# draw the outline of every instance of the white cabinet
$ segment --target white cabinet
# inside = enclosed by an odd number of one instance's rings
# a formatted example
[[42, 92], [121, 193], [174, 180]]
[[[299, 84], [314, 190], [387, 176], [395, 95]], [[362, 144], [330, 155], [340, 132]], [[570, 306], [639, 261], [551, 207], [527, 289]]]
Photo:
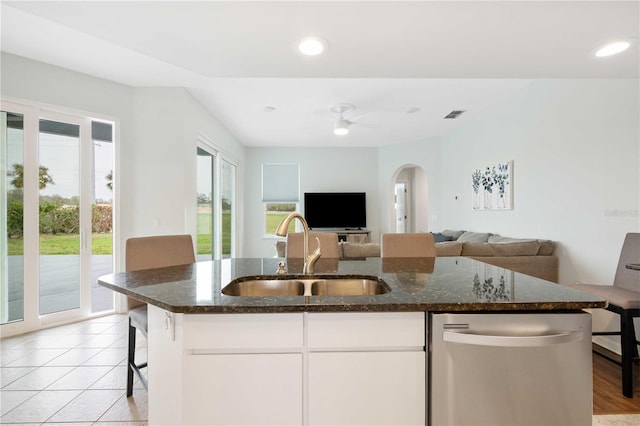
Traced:
[[300, 425], [302, 421], [302, 396], [301, 392], [302, 374], [302, 354], [210, 354], [189, 356], [185, 363], [184, 381], [189, 384], [185, 387], [184, 408], [184, 424], [229, 425]]
[[194, 315], [172, 314], [150, 305], [149, 310], [149, 421], [150, 425], [203, 424], [210, 425], [255, 424], [300, 425], [303, 421], [303, 405], [301, 389], [303, 380], [303, 314], [210, 314]]
[[244, 425], [299, 425], [302, 421], [302, 397], [300, 392], [302, 377], [303, 314], [255, 314], [251, 315], [227, 314], [221, 315], [189, 315], [185, 317], [184, 345], [187, 353], [184, 360], [184, 424], [230, 425], [235, 424]]
[[309, 314], [308, 323], [308, 425], [342, 424], [375, 425], [424, 425], [426, 416], [426, 363], [424, 347], [425, 343], [425, 313], [339, 313], [335, 314]]
[[425, 360], [425, 313], [298, 313], [268, 314], [218, 314], [202, 315], [172, 314], [150, 305], [149, 312], [149, 424], [299, 425], [334, 424], [425, 424], [426, 389]]
[[401, 352], [333, 352], [309, 354], [309, 425], [425, 425], [425, 382], [425, 352], [411, 351]]

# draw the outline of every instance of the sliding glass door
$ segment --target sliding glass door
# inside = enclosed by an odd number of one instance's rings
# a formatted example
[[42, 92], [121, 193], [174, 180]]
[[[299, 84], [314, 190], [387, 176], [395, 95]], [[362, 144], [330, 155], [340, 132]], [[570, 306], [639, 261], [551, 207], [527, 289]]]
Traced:
[[2, 298], [0, 309], [3, 334], [29, 331], [50, 323], [86, 317], [94, 313], [113, 310], [114, 303], [113, 293], [96, 285], [97, 276], [112, 272], [112, 255], [113, 145], [114, 123], [96, 120], [83, 116], [59, 113], [16, 104], [2, 103], [2, 179], [0, 183], [3, 200], [0, 221], [2, 236]]
[[216, 155], [203, 148], [197, 147], [197, 216], [196, 220], [197, 246], [197, 255], [199, 260], [210, 260], [216, 258], [214, 231], [215, 227], [214, 202], [215, 196], [215, 169]]
[[221, 259], [235, 257], [236, 246], [236, 164], [232, 159], [218, 151], [212, 141], [200, 134], [198, 140], [196, 168], [197, 190], [197, 211], [196, 224], [198, 260]]
[[24, 115], [1, 110], [0, 115], [0, 156], [3, 160], [1, 165], [0, 184], [3, 207], [0, 212], [0, 251], [3, 255], [1, 260], [0, 297], [0, 324], [24, 320], [24, 228], [23, 224], [24, 210], [23, 182], [24, 146]]
[[39, 314], [43, 315], [80, 308], [81, 255], [80, 218], [84, 206], [81, 206], [80, 182], [80, 124], [40, 119], [38, 144], [39, 162], [39, 175], [38, 179], [39, 193]]
[[222, 237], [222, 258], [228, 258], [235, 257], [235, 209], [235, 186], [236, 166], [227, 160], [222, 160], [221, 185], [221, 207], [222, 227], [221, 231]]
[[91, 258], [90, 262], [91, 278], [91, 313], [113, 310], [114, 306], [113, 292], [108, 289], [97, 284], [98, 277], [113, 272], [113, 226], [114, 184], [113, 176], [114, 166], [114, 125], [110, 122], [91, 120], [91, 148], [90, 159], [92, 167], [91, 176], [92, 193], [90, 194], [91, 206]]

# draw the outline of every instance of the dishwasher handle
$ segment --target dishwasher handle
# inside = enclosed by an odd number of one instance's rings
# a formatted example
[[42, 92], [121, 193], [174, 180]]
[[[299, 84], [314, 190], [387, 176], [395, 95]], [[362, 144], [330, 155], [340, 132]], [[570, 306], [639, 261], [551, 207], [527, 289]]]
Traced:
[[443, 331], [443, 340], [446, 342], [482, 346], [507, 347], [540, 347], [569, 343], [582, 340], [583, 336], [583, 331], [561, 331], [554, 334], [526, 336], [518, 335], [495, 335], [477, 334], [466, 332]]

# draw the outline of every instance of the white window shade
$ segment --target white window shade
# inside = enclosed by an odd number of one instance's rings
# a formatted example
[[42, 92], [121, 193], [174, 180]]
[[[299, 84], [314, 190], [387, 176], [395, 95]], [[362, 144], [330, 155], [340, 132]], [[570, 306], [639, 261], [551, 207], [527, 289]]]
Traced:
[[299, 202], [299, 168], [298, 164], [263, 164], [262, 169], [262, 202]]

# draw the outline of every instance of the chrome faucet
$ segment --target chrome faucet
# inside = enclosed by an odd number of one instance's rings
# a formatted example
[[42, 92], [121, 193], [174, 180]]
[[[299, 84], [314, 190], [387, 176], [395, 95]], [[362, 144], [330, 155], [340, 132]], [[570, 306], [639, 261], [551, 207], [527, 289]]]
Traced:
[[319, 238], [316, 236], [317, 247], [312, 254], [308, 255], [308, 248], [309, 230], [308, 225], [303, 216], [296, 212], [292, 212], [280, 223], [276, 231], [276, 235], [283, 237], [287, 235], [288, 228], [291, 221], [295, 218], [299, 220], [302, 223], [304, 236], [303, 241], [303, 256], [304, 260], [303, 271], [305, 275], [314, 273], [314, 266], [315, 264], [321, 256], [321, 246]]

